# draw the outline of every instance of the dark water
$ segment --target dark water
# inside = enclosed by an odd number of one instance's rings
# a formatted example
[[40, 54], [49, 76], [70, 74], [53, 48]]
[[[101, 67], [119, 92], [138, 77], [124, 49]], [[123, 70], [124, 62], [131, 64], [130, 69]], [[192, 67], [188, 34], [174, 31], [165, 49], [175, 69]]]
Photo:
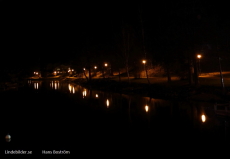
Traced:
[[[2, 143], [4, 143], [4, 150], [33, 150], [33, 154], [41, 154], [41, 150], [69, 150], [73, 154], [79, 154], [86, 150], [86, 155], [92, 153], [103, 154], [108, 151], [115, 154], [123, 152], [134, 154], [144, 148], [150, 149], [156, 151], [159, 149], [185, 149], [193, 151], [187, 147], [195, 144], [197, 148], [206, 145], [212, 145], [217, 142], [220, 144], [229, 142], [230, 136], [230, 121], [228, 117], [218, 115], [214, 112], [213, 108], [214, 103], [170, 101], [146, 97], [134, 96], [92, 90], [86, 89], [80, 86], [74, 86], [70, 84], [57, 81], [28, 81], [25, 87], [19, 89], [1, 93], [1, 112], [2, 120], [1, 133]], [[4, 138], [8, 132], [12, 138], [11, 142], [6, 142]], [[202, 123], [202, 114], [206, 120]]]

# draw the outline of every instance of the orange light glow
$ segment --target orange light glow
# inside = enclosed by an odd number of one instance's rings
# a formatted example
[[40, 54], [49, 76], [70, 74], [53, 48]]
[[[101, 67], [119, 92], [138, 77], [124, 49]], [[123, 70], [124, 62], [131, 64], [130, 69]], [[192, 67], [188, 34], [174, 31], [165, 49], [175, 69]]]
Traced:
[[145, 111], [148, 112], [149, 110], [149, 106], [146, 105], [145, 107]]
[[199, 54], [197, 56], [197, 58], [201, 59], [199, 58], [203, 57]]
[[204, 122], [206, 121], [206, 116], [205, 115], [201, 115], [201, 119], [203, 123]]
[[109, 100], [107, 98], [106, 103], [108, 109], [109, 106]]

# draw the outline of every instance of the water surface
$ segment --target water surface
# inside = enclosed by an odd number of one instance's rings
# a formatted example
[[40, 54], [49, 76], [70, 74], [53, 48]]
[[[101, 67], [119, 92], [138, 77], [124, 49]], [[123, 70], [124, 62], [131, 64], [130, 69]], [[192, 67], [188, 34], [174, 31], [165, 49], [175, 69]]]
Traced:
[[2, 127], [2, 137], [8, 133], [13, 137], [10, 143], [4, 141], [6, 149], [42, 150], [47, 149], [60, 149], [71, 150], [72, 152], [79, 153], [83, 150], [96, 150], [100, 153], [102, 149], [108, 149], [117, 153], [123, 150], [127, 151], [129, 147], [132, 152], [146, 146], [150, 148], [155, 146], [159, 146], [175, 148], [175, 145], [191, 145], [195, 143], [198, 146], [206, 143], [221, 142], [225, 142], [229, 141], [229, 118], [225, 116], [219, 116], [214, 111], [214, 103], [186, 101], [174, 101], [143, 97], [136, 95], [131, 96], [127, 95], [86, 89], [84, 87], [54, 80], [40, 81], [35, 81], [28, 80], [26, 86], [17, 90], [13, 90], [1, 93], [2, 99], [2, 113], [3, 118]]

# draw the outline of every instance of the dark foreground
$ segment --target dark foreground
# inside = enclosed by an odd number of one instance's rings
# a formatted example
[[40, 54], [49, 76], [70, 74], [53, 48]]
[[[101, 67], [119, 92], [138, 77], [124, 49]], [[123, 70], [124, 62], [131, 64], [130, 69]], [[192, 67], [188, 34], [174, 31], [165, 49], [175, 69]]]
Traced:
[[[177, 105], [172, 107], [174, 113], [169, 115], [168, 109], [159, 108], [157, 115], [149, 112], [143, 116], [135, 102], [130, 106], [127, 105], [128, 101], [122, 98], [121, 104], [117, 104], [118, 109], [102, 109], [101, 101], [93, 98], [87, 98], [87, 100], [83, 100], [80, 91], [78, 96], [76, 91], [76, 96], [72, 96], [66, 88], [61, 91], [48, 90], [47, 86], [43, 86], [38, 90], [33, 90], [28, 87], [21, 88], [17, 91], [14, 90], [1, 93], [2, 101], [2, 108], [1, 115], [3, 119], [1, 123], [1, 136], [5, 136], [9, 132], [12, 137], [12, 142], [6, 143], [3, 137], [1, 143], [4, 143], [4, 150], [33, 150], [34, 154], [40, 155], [42, 150], [67, 150], [76, 155], [84, 154], [86, 156], [94, 154], [96, 156], [111, 156], [124, 154], [131, 156], [141, 152], [143, 153], [147, 152], [158, 153], [162, 150], [166, 152], [173, 151], [180, 154], [182, 150], [193, 154], [197, 150], [201, 150], [205, 148], [212, 148], [216, 146], [220, 147], [224, 145], [229, 144], [230, 138], [229, 134], [230, 130], [229, 125], [230, 122], [228, 117], [219, 117], [215, 116], [215, 123], [211, 124], [211, 128], [207, 127], [204, 123], [192, 120], [182, 112]], [[130, 111], [132, 115], [129, 115]]]

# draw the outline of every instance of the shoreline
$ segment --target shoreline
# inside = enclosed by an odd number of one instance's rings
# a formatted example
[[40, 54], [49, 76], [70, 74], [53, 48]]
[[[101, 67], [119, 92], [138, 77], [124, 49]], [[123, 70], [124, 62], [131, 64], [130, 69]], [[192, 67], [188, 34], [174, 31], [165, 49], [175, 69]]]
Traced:
[[73, 84], [78, 84], [89, 89], [92, 89], [104, 91], [108, 91], [112, 92], [125, 94], [130, 95], [138, 95], [148, 97], [161, 99], [166, 100], [173, 100], [190, 101], [188, 100], [196, 101], [213, 102], [224, 103], [229, 102], [230, 97], [230, 93], [223, 95], [221, 90], [222, 89], [214, 86], [201, 86], [195, 87], [197, 86], [187, 84], [179, 86], [175, 86], [168, 84], [150, 84], [150, 85], [143, 83], [129, 83], [125, 81], [121, 82], [119, 82], [109, 79], [103, 80], [105, 79], [93, 79], [90, 83], [85, 80], [82, 83], [82, 80], [72, 80], [68, 79], [70, 80], [65, 80]]
[[55, 76], [57, 77], [35, 78], [23, 78], [26, 80], [58, 80], [68, 82], [74, 85], [80, 85], [89, 89], [101, 90], [102, 91], [108, 91], [116, 93], [120, 93], [130, 95], [138, 95], [148, 97], [161, 99], [168, 100], [176, 100], [187, 101], [191, 100], [195, 101], [214, 102], [222, 103], [229, 102], [230, 96], [229, 87], [226, 87], [226, 93], [222, 94], [221, 88], [216, 86], [207, 86], [201, 85], [197, 86], [193, 85], [189, 85], [187, 82], [179, 81], [180, 84], [170, 83], [154, 83], [149, 85], [148, 83], [142, 83], [139, 81], [137, 81], [142, 79], [133, 79], [129, 84], [128, 81], [117, 81], [113, 78], [109, 78], [103, 79], [104, 78], [93, 79], [89, 82], [83, 78], [65, 77], [61, 77]]

